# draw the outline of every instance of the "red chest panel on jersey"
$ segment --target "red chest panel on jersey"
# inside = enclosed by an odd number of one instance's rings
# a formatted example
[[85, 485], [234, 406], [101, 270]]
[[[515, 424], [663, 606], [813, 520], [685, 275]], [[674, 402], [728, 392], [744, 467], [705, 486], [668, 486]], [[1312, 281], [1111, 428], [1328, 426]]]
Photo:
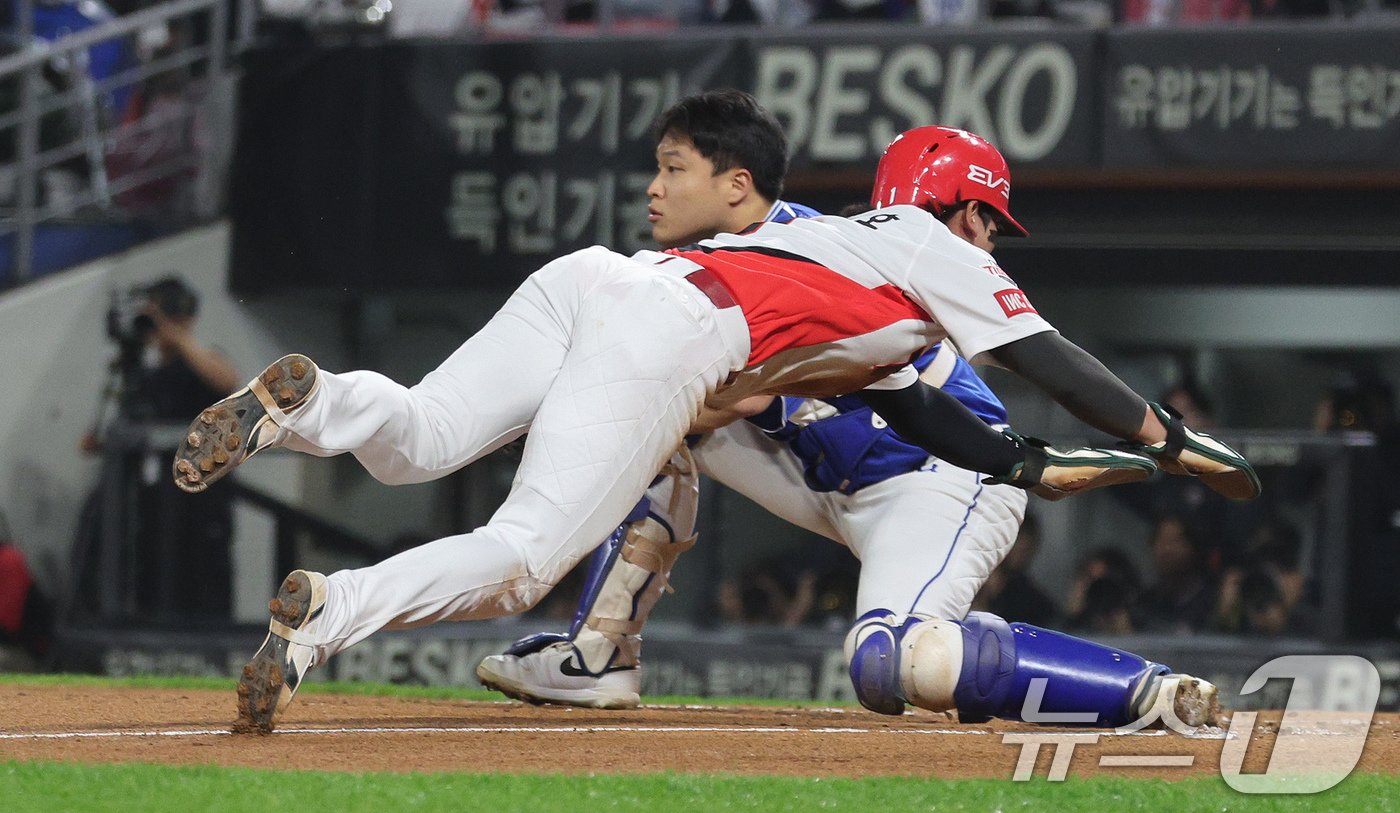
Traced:
[[667, 251], [708, 269], [726, 286], [747, 319], [751, 338], [750, 365], [761, 363], [781, 351], [833, 342], [870, 333], [904, 320], [932, 321], [931, 317], [900, 289], [888, 283], [872, 289], [822, 265], [794, 255], [745, 247], [736, 249], [691, 250], [677, 249]]

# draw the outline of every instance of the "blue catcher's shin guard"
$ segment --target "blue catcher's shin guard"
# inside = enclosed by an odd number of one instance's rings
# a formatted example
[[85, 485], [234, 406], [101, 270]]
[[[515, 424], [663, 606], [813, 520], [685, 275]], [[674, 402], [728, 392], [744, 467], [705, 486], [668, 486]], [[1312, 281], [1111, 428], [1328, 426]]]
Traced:
[[588, 617], [610, 570], [621, 549], [622, 543], [626, 536], [629, 525], [646, 517], [650, 507], [650, 501], [644, 496], [624, 520], [595, 550], [590, 556], [587, 573], [580, 594], [580, 598], [568, 633], [557, 633], [545, 632], [532, 634], [515, 641], [503, 654], [518, 656], [528, 655], [555, 643], [574, 640]]
[[847, 638], [847, 658], [856, 695], [864, 707], [883, 714], [901, 714], [906, 703], [936, 711], [957, 710], [962, 722], [983, 722], [991, 718], [1022, 720], [1028, 695], [1038, 696], [1027, 722], [1119, 726], [1135, 721], [1138, 704], [1152, 677], [1170, 670], [1130, 653], [1054, 631], [1019, 623], [1011, 624], [990, 613], [973, 613], [960, 622], [874, 610], [860, 617]]
[[[962, 669], [954, 694], [961, 721], [980, 722], [992, 717], [1022, 720], [1028, 694], [1043, 692], [1027, 721], [1112, 727], [1126, 725], [1136, 719], [1136, 707], [1152, 676], [1168, 673], [1170, 668], [1146, 660], [1137, 655], [1063, 633], [1020, 623], [1010, 623], [990, 613], [974, 612], [961, 623], [964, 639]], [[1045, 681], [1039, 687], [1032, 684], [1039, 678]]]

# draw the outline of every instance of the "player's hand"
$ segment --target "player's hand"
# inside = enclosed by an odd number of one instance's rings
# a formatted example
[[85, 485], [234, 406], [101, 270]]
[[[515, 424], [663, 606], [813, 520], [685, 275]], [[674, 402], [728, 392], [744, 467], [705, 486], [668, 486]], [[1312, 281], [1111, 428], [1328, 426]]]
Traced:
[[173, 318], [168, 315], [155, 303], [151, 302], [143, 309], [143, 313], [150, 318], [153, 326], [152, 335], [157, 342], [164, 346], [177, 347], [190, 341], [193, 337], [191, 320], [187, 318]]
[[688, 434], [701, 434], [709, 432], [734, 422], [763, 412], [774, 401], [774, 396], [768, 395], [746, 397], [731, 405], [723, 407], [713, 407], [706, 405], [689, 430]]
[[1023, 452], [1025, 460], [1008, 474], [984, 479], [987, 484], [1007, 484], [1023, 488], [1047, 500], [1056, 501], [1080, 492], [1111, 485], [1135, 482], [1145, 479], [1157, 470], [1157, 465], [1151, 457], [1133, 451], [1087, 447], [1057, 448], [1035, 438], [1024, 437], [1010, 430], [1004, 430], [1003, 434]]
[[1249, 500], [1259, 496], [1261, 489], [1259, 478], [1251, 465], [1240, 453], [1210, 435], [1185, 426], [1179, 414], [1169, 407], [1155, 403], [1149, 403], [1149, 407], [1167, 430], [1167, 439], [1154, 444], [1124, 444], [1126, 448], [1152, 456], [1163, 470], [1171, 474], [1195, 476], [1214, 491], [1234, 500]]

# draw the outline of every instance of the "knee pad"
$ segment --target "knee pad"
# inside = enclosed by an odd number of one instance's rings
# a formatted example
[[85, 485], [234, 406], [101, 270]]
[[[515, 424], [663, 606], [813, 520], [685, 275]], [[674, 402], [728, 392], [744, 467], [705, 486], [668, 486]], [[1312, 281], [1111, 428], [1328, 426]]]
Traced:
[[951, 710], [962, 660], [962, 637], [957, 623], [920, 615], [900, 615], [881, 608], [862, 615], [845, 639], [845, 652], [856, 696], [863, 706], [875, 712], [894, 715], [902, 714], [906, 703], [933, 710]]

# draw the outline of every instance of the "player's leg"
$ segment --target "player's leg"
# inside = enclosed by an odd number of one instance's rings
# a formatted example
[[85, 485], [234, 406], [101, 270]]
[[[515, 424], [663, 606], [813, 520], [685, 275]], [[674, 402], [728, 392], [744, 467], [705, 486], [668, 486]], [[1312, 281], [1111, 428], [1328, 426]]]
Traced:
[[529, 703], [555, 703], [596, 708], [633, 708], [640, 704], [640, 665], [641, 630], [662, 593], [669, 590], [669, 575], [677, 557], [695, 543], [694, 527], [698, 501], [698, 475], [688, 447], [682, 445], [666, 464], [626, 522], [611, 534], [592, 555], [576, 615], [568, 633], [538, 633], [516, 641], [504, 653], [484, 658], [475, 671], [482, 684]]
[[271, 636], [245, 670], [240, 708], [254, 727], [267, 729], [307, 669], [380, 629], [414, 627], [439, 621], [488, 618], [522, 611], [532, 605], [624, 518], [696, 416], [704, 399], [747, 357], [747, 335], [742, 326], [722, 328], [716, 309], [673, 287], [687, 282], [644, 277], [613, 288], [601, 304], [590, 303], [581, 311], [571, 347], [555, 383], [545, 395], [527, 441], [515, 488], [487, 525], [468, 534], [441, 539], [410, 550], [371, 567], [331, 574], [319, 588], [314, 573], [307, 576], [319, 604], [289, 624], [275, 612]]
[[393, 484], [423, 482], [449, 473], [524, 433], [570, 347], [570, 333], [584, 297], [625, 258], [597, 247], [558, 258], [529, 277], [486, 325], [413, 388], [403, 386], [373, 371], [334, 373], [321, 370], [303, 356], [288, 357], [272, 365], [244, 389], [202, 412], [175, 461], [177, 483], [188, 492], [202, 490], [259, 450], [277, 444], [322, 457], [351, 451], [378, 480]]
[[785, 445], [774, 440], [748, 421], [740, 421], [721, 428], [705, 436], [693, 449], [701, 472], [756, 503], [773, 515], [811, 532], [839, 542], [844, 541], [839, 528], [832, 520], [831, 495], [813, 491], [804, 480], [802, 463]]
[[847, 655], [857, 695], [866, 707], [884, 713], [899, 714], [907, 703], [935, 711], [957, 710], [963, 722], [993, 718], [1022, 719], [1029, 696], [1036, 713], [1052, 715], [1031, 721], [1117, 726], [1168, 710], [1188, 725], [1213, 724], [1219, 715], [1213, 686], [1127, 652], [1043, 628], [1005, 621], [988, 613], [967, 613], [973, 596], [1014, 541], [1024, 509], [1024, 496], [1005, 486], [978, 486], [974, 473], [941, 465], [938, 471], [902, 475], [852, 495], [843, 516], [853, 547], [862, 558], [860, 617], [847, 639]]
[[852, 677], [861, 704], [879, 713], [900, 714], [907, 703], [935, 711], [956, 711], [963, 722], [981, 722], [993, 717], [1042, 723], [1114, 727], [1173, 718], [1186, 726], [1219, 725], [1222, 719], [1214, 685], [1189, 675], [1172, 673], [1169, 668], [1126, 651], [1032, 625], [1010, 622], [989, 613], [974, 612], [959, 621], [873, 610], [860, 618], [845, 641]]
[[[698, 485], [690, 455], [678, 452], [646, 495], [648, 504], [634, 522], [618, 530], [594, 555], [573, 626], [568, 634], [542, 633], [519, 640], [503, 654], [485, 658], [476, 671], [483, 684], [521, 700], [605, 708], [630, 708], [639, 704], [641, 630], [664, 589], [677, 556], [692, 545]], [[695, 462], [704, 473], [758, 502], [772, 513], [809, 530], [835, 538], [824, 496], [805, 486], [799, 460], [751, 424], [739, 421], [707, 435], [694, 446]]]
[[902, 613], [919, 613], [944, 618], [962, 618], [968, 611], [977, 591], [1013, 545], [1027, 506], [1027, 492], [1011, 486], [982, 484], [983, 475], [939, 461], [929, 470], [910, 472], [871, 485], [837, 501], [841, 509], [833, 517], [861, 565], [856, 604], [857, 616], [878, 607]]

